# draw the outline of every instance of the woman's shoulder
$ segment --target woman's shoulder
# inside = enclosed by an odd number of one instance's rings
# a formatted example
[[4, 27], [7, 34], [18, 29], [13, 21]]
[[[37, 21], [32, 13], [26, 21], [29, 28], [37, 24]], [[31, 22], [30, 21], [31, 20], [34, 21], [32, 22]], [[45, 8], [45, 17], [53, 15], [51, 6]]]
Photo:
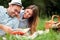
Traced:
[[25, 10], [22, 10], [21, 9], [20, 14], [25, 12], [23, 11]]

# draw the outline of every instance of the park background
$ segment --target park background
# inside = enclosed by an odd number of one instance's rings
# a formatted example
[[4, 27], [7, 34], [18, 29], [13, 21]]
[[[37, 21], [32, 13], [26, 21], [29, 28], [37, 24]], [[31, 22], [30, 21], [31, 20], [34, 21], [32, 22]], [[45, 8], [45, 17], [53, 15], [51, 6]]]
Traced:
[[[37, 28], [37, 30], [44, 30], [45, 28], [45, 22], [51, 19], [52, 15], [60, 15], [60, 0], [22, 0], [22, 4], [24, 7], [25, 8], [30, 5], [33, 4], [37, 5], [39, 8], [39, 16], [38, 14], [39, 18], [39, 22]], [[34, 40], [60, 40], [60, 33], [58, 32], [56, 32], [50, 29], [50, 32], [47, 34], [38, 35]], [[8, 7], [8, 3], [12, 0], [0, 0], [0, 5], [6, 7], [7, 8]], [[18, 39], [13, 36], [7, 35], [6, 34], [7, 40], [13, 40], [14, 37], [16, 40], [20, 39], [18, 37]], [[22, 40], [26, 40], [26, 38], [24, 39], [23, 37]], [[0, 40], [2, 40], [2, 37], [0, 37]], [[42, 26], [42, 24], [43, 24], [43, 25]]]

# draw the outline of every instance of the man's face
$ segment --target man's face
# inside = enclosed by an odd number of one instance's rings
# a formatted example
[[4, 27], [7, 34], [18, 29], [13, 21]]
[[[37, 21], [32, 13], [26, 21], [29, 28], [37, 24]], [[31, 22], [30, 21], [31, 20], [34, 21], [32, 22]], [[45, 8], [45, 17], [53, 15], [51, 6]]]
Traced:
[[8, 12], [11, 17], [19, 16], [19, 15], [21, 8], [20, 6], [14, 5], [10, 5], [8, 9], [9, 11]]
[[24, 16], [25, 19], [27, 19], [31, 17], [33, 13], [32, 9], [25, 9]]

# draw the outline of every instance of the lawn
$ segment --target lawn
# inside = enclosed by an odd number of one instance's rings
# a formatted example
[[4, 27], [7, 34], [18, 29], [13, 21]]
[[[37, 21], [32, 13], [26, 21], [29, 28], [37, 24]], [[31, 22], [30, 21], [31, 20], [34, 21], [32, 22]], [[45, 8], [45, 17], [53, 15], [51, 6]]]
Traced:
[[[39, 35], [33, 40], [60, 40], [60, 33], [55, 31], [51, 29], [50, 28], [50, 32], [46, 34]], [[44, 27], [46, 21], [48, 21], [48, 19], [40, 19], [40, 21], [37, 27], [37, 30], [44, 30], [45, 28], [44, 29], [45, 25]], [[57, 20], [55, 19], [54, 19], [55, 21]]]
[[[50, 28], [50, 32], [45, 34], [46, 33], [39, 35], [34, 39], [33, 40], [60, 40], [60, 33], [55, 31], [51, 29]], [[7, 34], [5, 37], [8, 39], [6, 40], [31, 40], [33, 39], [28, 39], [27, 37], [23, 37], [15, 35], [11, 35]], [[38, 22], [37, 30], [45, 30], [44, 26], [45, 28], [45, 22], [49, 19], [40, 19], [39, 24]], [[0, 40], [2, 40], [2, 37], [0, 37]]]

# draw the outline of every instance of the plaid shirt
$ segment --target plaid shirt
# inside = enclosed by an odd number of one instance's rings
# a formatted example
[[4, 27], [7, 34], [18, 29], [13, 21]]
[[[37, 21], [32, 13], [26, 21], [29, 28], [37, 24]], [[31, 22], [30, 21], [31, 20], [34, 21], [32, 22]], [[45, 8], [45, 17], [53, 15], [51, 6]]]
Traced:
[[[14, 29], [18, 28], [19, 22], [19, 20], [15, 17], [13, 18], [8, 15], [7, 10], [7, 9], [2, 6], [0, 6], [0, 24], [6, 25]], [[0, 35], [4, 35], [6, 33], [4, 31], [0, 30]]]

